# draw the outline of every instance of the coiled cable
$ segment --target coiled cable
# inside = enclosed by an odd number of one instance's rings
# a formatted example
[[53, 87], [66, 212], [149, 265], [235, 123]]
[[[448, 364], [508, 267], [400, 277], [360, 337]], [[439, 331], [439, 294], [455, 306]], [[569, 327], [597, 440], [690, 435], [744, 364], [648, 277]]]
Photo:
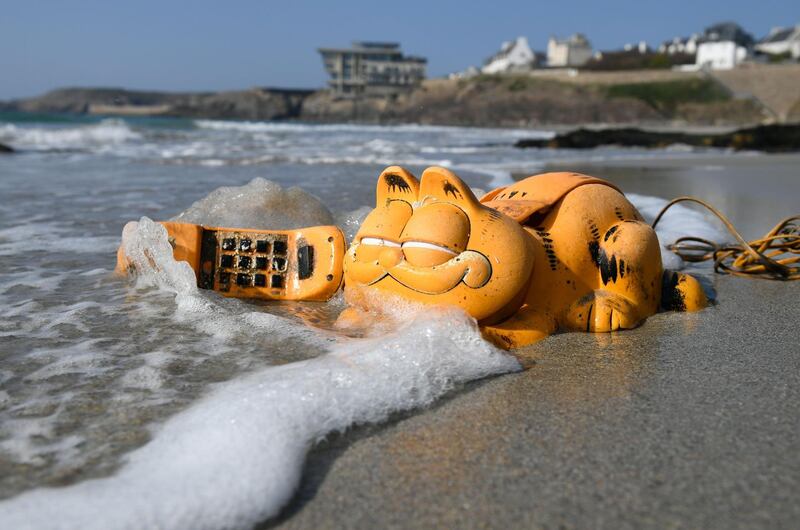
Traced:
[[674, 199], [664, 206], [651, 225], [654, 229], [666, 211], [676, 204], [687, 201], [700, 204], [714, 214], [734, 237], [738, 244], [722, 245], [702, 238], [690, 236], [682, 237], [666, 247], [686, 261], [697, 262], [714, 260], [714, 272], [746, 277], [785, 281], [800, 280], [800, 215], [791, 216], [783, 220], [761, 238], [747, 242], [724, 215], [708, 203], [693, 197], [684, 196]]

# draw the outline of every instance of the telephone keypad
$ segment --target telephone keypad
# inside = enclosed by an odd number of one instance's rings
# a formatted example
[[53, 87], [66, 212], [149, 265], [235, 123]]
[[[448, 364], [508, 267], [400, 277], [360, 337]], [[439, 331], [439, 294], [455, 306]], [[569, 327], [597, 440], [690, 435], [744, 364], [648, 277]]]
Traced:
[[288, 236], [280, 234], [264, 234], [253, 237], [249, 234], [243, 234], [234, 232], [218, 233], [217, 241], [220, 241], [218, 255], [217, 283], [221, 291], [229, 291], [233, 282], [240, 288], [257, 287], [284, 290], [286, 285], [286, 275], [288, 271]]

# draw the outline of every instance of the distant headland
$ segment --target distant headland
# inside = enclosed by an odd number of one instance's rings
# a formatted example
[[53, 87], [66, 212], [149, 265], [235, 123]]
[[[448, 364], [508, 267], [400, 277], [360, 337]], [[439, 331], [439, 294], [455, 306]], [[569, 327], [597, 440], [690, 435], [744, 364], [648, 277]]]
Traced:
[[800, 121], [800, 96], [795, 89], [800, 83], [800, 64], [754, 65], [721, 72], [657, 70], [602, 72], [596, 71], [542, 70], [519, 74], [483, 75], [458, 79], [428, 79], [403, 94], [342, 97], [330, 90], [264, 88], [219, 92], [167, 92], [127, 90], [120, 88], [62, 88], [36, 97], [0, 103], [0, 111], [88, 114], [114, 116], [167, 116], [192, 118], [273, 121], [288, 120], [312, 122], [407, 123], [493, 127], [531, 127], [572, 128], [578, 125], [635, 125], [641, 127], [689, 127], [712, 126], [730, 127]]

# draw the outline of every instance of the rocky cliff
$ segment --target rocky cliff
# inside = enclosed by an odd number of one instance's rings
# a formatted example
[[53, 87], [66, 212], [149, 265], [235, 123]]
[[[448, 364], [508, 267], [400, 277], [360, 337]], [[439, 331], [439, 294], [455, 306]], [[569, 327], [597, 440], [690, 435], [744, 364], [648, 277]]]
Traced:
[[66, 88], [52, 91], [38, 97], [8, 102], [0, 106], [0, 110], [45, 113], [101, 114], [122, 115], [160, 115], [182, 117], [220, 119], [265, 120], [277, 120], [299, 118], [302, 102], [314, 91], [304, 90], [257, 88], [242, 91], [179, 93], [144, 91], [136, 91], [117, 88]]
[[379, 123], [414, 123], [477, 126], [528, 127], [559, 125], [569, 126], [581, 124], [653, 124], [734, 125], [758, 123], [766, 117], [758, 104], [748, 99], [735, 99], [710, 81], [692, 79], [662, 82], [608, 85], [581, 84], [526, 76], [481, 76], [467, 80], [429, 80], [414, 92], [391, 99], [379, 98], [355, 100], [336, 99], [328, 92], [316, 92], [304, 101], [301, 116], [303, 120], [324, 122], [353, 121]]

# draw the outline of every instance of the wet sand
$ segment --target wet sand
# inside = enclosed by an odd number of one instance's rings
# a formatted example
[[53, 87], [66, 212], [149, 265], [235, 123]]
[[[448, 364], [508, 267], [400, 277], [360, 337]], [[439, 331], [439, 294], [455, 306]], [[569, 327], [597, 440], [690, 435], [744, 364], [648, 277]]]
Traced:
[[[667, 528], [796, 528], [800, 506], [800, 285], [709, 275], [718, 303], [696, 314], [661, 313], [637, 329], [613, 334], [558, 334], [527, 349], [535, 364], [527, 371], [472, 383], [429, 409], [407, 415], [380, 426], [359, 428], [321, 443], [310, 453], [300, 490], [280, 518], [262, 527], [301, 528]], [[691, 193], [718, 205], [750, 237], [762, 234], [782, 217], [800, 211], [800, 157], [784, 155], [700, 161], [682, 160], [569, 165], [568, 169], [608, 177], [627, 191], [667, 197]]]

